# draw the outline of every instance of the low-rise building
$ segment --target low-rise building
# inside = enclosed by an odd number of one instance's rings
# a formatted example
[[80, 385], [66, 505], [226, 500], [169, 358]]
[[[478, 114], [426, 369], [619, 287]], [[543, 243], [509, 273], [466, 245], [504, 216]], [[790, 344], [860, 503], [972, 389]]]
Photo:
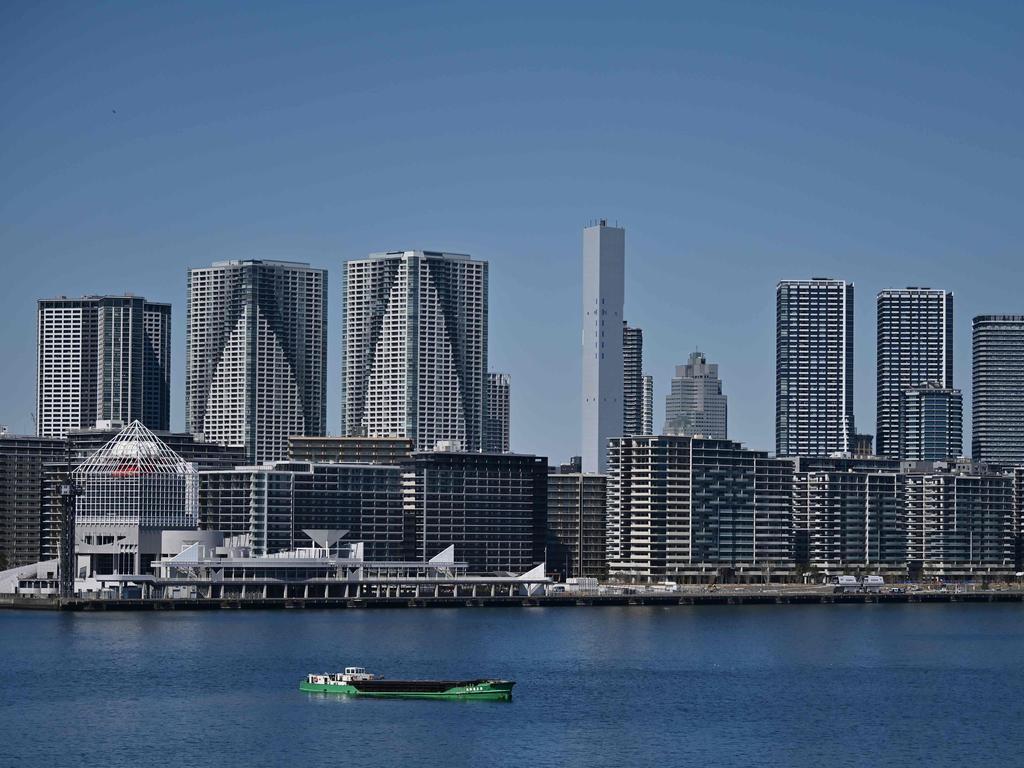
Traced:
[[470, 573], [523, 572], [543, 562], [547, 517], [547, 460], [543, 457], [519, 454], [490, 454], [450, 451], [416, 452], [403, 468], [403, 489], [407, 526], [414, 549], [414, 559], [420, 560], [453, 544], [466, 560]]
[[391, 465], [373, 464], [334, 464], [288, 461], [202, 472], [199, 476], [199, 527], [204, 530], [220, 531], [230, 536], [248, 535], [253, 552], [260, 555], [292, 550], [305, 538], [305, 529], [344, 529], [363, 542], [371, 560], [407, 560], [411, 550], [411, 532], [406, 529], [400, 467]]

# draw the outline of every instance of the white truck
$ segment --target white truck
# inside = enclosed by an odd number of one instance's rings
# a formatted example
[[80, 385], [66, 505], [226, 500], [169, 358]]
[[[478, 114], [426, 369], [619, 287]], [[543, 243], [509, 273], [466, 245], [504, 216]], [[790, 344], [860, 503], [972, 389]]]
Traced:
[[868, 575], [859, 580], [856, 576], [843, 574], [838, 576], [835, 582], [834, 593], [838, 594], [851, 593], [880, 593], [885, 581], [882, 576], [876, 575]]

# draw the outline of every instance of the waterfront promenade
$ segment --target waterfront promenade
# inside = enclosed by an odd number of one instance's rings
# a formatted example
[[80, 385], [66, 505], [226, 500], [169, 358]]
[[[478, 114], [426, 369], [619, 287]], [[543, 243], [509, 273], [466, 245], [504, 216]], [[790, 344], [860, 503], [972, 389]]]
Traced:
[[65, 600], [47, 597], [0, 597], [0, 609], [88, 612], [111, 611], [166, 611], [336, 609], [522, 607], [681, 606], [800, 605], [863, 604], [1018, 603], [1024, 603], [1024, 588], [995, 589], [888, 591], [877, 593], [834, 593], [831, 587], [773, 587], [725, 586], [713, 590], [693, 589], [676, 592], [600, 593], [566, 593], [530, 596], [426, 597], [298, 598], [230, 598], [122, 599], [76, 598]]

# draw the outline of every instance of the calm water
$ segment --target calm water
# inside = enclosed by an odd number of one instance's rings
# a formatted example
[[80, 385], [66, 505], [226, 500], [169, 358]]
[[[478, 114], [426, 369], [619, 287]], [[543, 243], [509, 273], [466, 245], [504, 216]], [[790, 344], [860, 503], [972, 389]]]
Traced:
[[[0, 612], [0, 766], [342, 766], [564, 766], [907, 766], [1024, 766], [1024, 609], [1020, 606], [851, 606], [556, 609], [497, 609], [69, 615]], [[295, 687], [305, 672], [361, 663], [390, 677], [504, 676], [517, 680], [513, 703], [345, 700], [300, 694]]]

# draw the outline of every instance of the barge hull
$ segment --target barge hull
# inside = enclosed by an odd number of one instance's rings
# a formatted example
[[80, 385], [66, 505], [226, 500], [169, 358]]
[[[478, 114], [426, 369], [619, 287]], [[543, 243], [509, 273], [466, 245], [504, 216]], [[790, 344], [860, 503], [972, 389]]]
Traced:
[[385, 698], [426, 699], [462, 699], [504, 701], [511, 700], [513, 683], [504, 681], [469, 685], [456, 685], [439, 691], [409, 690], [361, 690], [350, 684], [317, 684], [301, 681], [298, 688], [303, 692], [362, 697]]

